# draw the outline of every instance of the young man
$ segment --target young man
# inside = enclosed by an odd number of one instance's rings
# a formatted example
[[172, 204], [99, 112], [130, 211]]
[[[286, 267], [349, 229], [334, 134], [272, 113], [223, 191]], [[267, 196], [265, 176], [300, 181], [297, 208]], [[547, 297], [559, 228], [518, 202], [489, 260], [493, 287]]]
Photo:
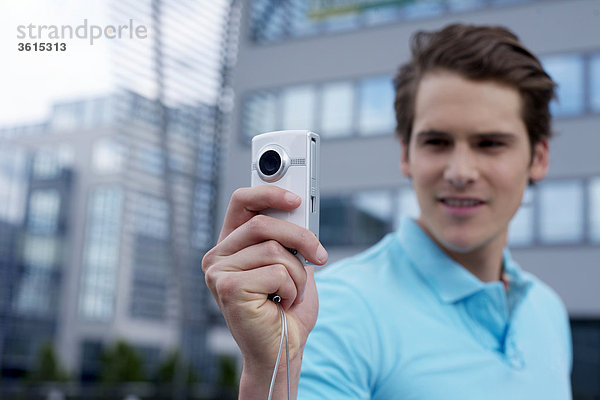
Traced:
[[[547, 172], [550, 129], [549, 103], [554, 94], [554, 84], [535, 57], [510, 32], [502, 28], [453, 25], [434, 33], [421, 32], [414, 36], [412, 61], [401, 68], [395, 79], [397, 128], [403, 147], [402, 172], [411, 179], [421, 209], [418, 220], [404, 220], [398, 230], [362, 254], [336, 264], [318, 274], [316, 286], [312, 267], [303, 267], [284, 247], [298, 249], [310, 262], [325, 264], [328, 254], [310, 232], [291, 224], [257, 214], [267, 207], [293, 209], [299, 205], [298, 197], [272, 186], [239, 190], [232, 196], [219, 241], [203, 260], [206, 279], [242, 352], [244, 363], [240, 386], [240, 399], [265, 399], [280, 339], [280, 320], [277, 306], [267, 299], [267, 294], [278, 292], [287, 315], [290, 346], [290, 366], [293, 394], [303, 399], [521, 399], [570, 399], [571, 350], [568, 317], [560, 300], [552, 290], [516, 265], [506, 247], [508, 224], [518, 208], [527, 184], [542, 179]], [[280, 366], [274, 398], [285, 398], [285, 365]]]

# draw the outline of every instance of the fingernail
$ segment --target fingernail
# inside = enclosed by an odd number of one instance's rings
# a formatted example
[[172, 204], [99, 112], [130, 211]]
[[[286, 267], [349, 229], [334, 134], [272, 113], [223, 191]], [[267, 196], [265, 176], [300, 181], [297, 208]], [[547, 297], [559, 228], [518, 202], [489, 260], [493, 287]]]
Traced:
[[301, 198], [295, 194], [291, 192], [286, 192], [284, 196], [285, 200], [290, 203], [295, 203]]
[[322, 263], [323, 263], [327, 260], [328, 254], [324, 247], [320, 244], [317, 250], [316, 255], [317, 259]]

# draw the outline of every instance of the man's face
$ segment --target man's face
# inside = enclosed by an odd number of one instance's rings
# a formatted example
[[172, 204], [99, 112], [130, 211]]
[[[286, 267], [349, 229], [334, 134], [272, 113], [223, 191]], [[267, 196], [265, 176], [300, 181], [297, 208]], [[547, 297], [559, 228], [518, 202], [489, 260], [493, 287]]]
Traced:
[[492, 246], [496, 248], [504, 247], [509, 222], [519, 207], [529, 179], [538, 180], [545, 176], [548, 165], [548, 149], [546, 140], [537, 144], [532, 157], [526, 127], [521, 117], [521, 99], [517, 90], [491, 81], [472, 81], [450, 72], [441, 71], [425, 75], [421, 81], [416, 95], [415, 114], [410, 142], [403, 152], [402, 167], [403, 173], [411, 178], [421, 210], [419, 222], [435, 241], [450, 252], [469, 253]]

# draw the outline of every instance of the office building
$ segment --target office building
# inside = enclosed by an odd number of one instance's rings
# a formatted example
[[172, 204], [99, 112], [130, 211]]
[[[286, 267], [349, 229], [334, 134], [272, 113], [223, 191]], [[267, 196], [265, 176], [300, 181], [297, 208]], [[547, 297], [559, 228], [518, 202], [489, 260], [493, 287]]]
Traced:
[[511, 29], [537, 54], [558, 85], [559, 101], [553, 102], [554, 129], [559, 133], [551, 142], [551, 167], [547, 179], [528, 189], [522, 205], [510, 227], [509, 240], [514, 256], [523, 266], [553, 287], [565, 302], [572, 320], [574, 343], [574, 392], [581, 395], [600, 396], [600, 290], [600, 166], [596, 153], [600, 140], [600, 32], [598, 28], [600, 2], [584, 0], [477, 0], [383, 1], [296, 1], [254, 0], [246, 7], [242, 19], [237, 67], [233, 84], [236, 95], [236, 110], [229, 136], [219, 203], [222, 216], [231, 194], [236, 188], [249, 185], [250, 137], [258, 133], [282, 129], [310, 129], [321, 134], [321, 237], [333, 261], [365, 248], [396, 227], [403, 216], [414, 216], [418, 210], [410, 184], [399, 171], [400, 145], [394, 136], [393, 89], [391, 80], [398, 66], [409, 59], [409, 37], [417, 30], [434, 30], [453, 22], [504, 25]]

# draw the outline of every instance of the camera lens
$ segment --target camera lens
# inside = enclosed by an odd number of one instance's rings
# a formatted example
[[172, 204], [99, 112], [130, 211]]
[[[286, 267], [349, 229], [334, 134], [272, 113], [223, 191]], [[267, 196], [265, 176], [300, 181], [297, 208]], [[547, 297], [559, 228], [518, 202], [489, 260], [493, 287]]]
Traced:
[[269, 176], [273, 175], [278, 172], [281, 166], [281, 157], [277, 151], [273, 150], [269, 150], [264, 152], [261, 156], [259, 160], [259, 166], [260, 170], [264, 175]]

